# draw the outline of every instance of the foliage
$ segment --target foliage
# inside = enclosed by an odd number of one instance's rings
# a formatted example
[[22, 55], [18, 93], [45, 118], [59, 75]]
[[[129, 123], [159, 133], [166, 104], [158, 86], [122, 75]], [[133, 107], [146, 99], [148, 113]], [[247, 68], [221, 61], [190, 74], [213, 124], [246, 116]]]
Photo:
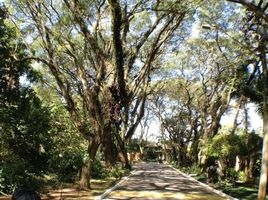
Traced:
[[248, 178], [244, 171], [239, 171], [238, 174], [238, 180], [241, 182], [246, 182]]
[[106, 178], [108, 174], [108, 172], [101, 162], [101, 161], [97, 159], [96, 158], [93, 162], [91, 173], [92, 178], [101, 179]]
[[207, 183], [207, 176], [206, 174], [201, 167], [196, 164], [188, 167], [183, 167], [179, 168], [179, 170], [191, 176], [197, 180], [203, 182]]
[[[52, 129], [50, 130], [54, 132], [53, 142], [54, 140], [54, 145], [51, 151], [51, 156], [49, 160], [49, 164], [52, 172], [57, 174], [59, 178], [59, 181], [63, 182], [67, 181], [68, 182], [76, 180], [81, 169], [83, 164], [83, 160], [86, 156], [87, 152], [86, 151], [86, 144], [84, 140], [81, 135], [77, 132], [69, 118], [69, 116], [65, 109], [63, 104], [59, 100], [56, 96], [51, 95], [49, 102], [46, 99], [46, 104], [50, 103], [51, 107], [51, 111]], [[41, 88], [38, 88], [39, 95], [41, 95]]]
[[26, 84], [21, 84], [20, 78], [26, 74], [29, 82], [33, 80], [31, 77], [36, 77], [34, 71], [31, 67], [29, 62], [23, 59], [28, 56], [24, 44], [19, 40], [17, 34], [17, 29], [9, 24], [8, 25], [7, 14], [4, 6], [0, 6], [0, 11], [0, 58], [0, 120], [0, 154], [1, 188], [3, 191], [10, 192], [16, 187], [20, 186], [27, 187], [36, 187], [35, 182], [35, 176], [41, 175], [49, 170], [48, 161], [50, 154], [50, 150], [53, 146], [52, 135], [50, 131], [50, 114], [48, 108], [42, 105], [41, 101], [36, 95], [34, 91]]
[[212, 138], [208, 145], [208, 149], [207, 152], [208, 156], [212, 156], [218, 158], [226, 158], [238, 155], [240, 153], [241, 145], [241, 141], [238, 135], [233, 135], [226, 133], [221, 133], [223, 134], [219, 134]]
[[253, 132], [247, 133], [243, 132], [239, 128], [236, 134], [231, 134], [226, 130], [220, 133], [211, 139], [208, 145], [207, 154], [209, 157], [222, 158], [228, 158], [233, 157], [238, 155], [245, 156], [260, 151], [262, 143], [262, 138]]
[[112, 168], [109, 172], [109, 176], [111, 177], [118, 178], [122, 178], [125, 173], [127, 173], [127, 170], [125, 171], [116, 166], [117, 167]]
[[201, 175], [202, 173], [202, 168], [197, 165], [193, 165], [188, 167], [183, 167], [179, 169], [185, 173], [190, 174], [192, 174]]
[[144, 152], [146, 160], [149, 161], [158, 161], [159, 152], [161, 151], [161, 147], [157, 146], [146, 146], [148, 147], [144, 148]]
[[254, 185], [249, 185], [243, 184], [239, 185], [235, 185], [227, 184], [222, 182], [219, 184], [217, 184], [216, 189], [222, 190], [225, 193], [235, 198], [237, 198], [247, 200], [253, 200], [257, 199], [258, 190], [257, 189]]
[[147, 143], [144, 141], [138, 142], [140, 141], [136, 138], [135, 138], [133, 139], [132, 139], [128, 142], [127, 147], [128, 152], [137, 152], [141, 151], [139, 149], [139, 143], [142, 143], [144, 145]]
[[228, 168], [226, 174], [227, 172], [227, 175], [225, 181], [235, 184], [236, 180], [237, 181], [239, 177], [239, 172], [235, 171], [235, 169], [233, 168]]

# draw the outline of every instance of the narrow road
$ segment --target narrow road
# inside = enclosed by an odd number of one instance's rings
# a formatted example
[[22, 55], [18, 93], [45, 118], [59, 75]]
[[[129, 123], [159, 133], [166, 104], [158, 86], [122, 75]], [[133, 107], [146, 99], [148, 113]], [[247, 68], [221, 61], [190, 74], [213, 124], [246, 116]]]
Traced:
[[163, 200], [176, 200], [180, 199], [191, 200], [222, 200], [226, 199], [212, 192], [204, 187], [200, 185], [196, 182], [191, 180], [168, 166], [164, 164], [152, 163], [140, 163], [134, 166], [135, 172], [115, 190], [110, 193], [105, 199], [108, 200], [147, 200], [151, 199], [156, 200], [160, 199]]

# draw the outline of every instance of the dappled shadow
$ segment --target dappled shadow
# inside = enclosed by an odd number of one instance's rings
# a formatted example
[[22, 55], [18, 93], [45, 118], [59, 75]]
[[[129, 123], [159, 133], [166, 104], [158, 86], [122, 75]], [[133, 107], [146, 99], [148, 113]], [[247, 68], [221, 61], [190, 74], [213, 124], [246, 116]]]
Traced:
[[65, 189], [53, 191], [49, 193], [45, 194], [42, 195], [42, 200], [57, 199], [62, 199], [60, 198], [69, 199], [88, 199], [89, 195], [89, 192], [87, 191], [81, 191], [71, 188], [65, 188]]
[[97, 180], [92, 180], [91, 184], [92, 188], [91, 190], [81, 190], [73, 186], [74, 187], [66, 187], [53, 190], [49, 190], [46, 192], [42, 193], [41, 199], [44, 200], [58, 200], [62, 198], [62, 199], [67, 200], [89, 200], [94, 199], [98, 196], [102, 194], [105, 190], [113, 185], [114, 185], [115, 180], [108, 180], [108, 179], [103, 181]]
[[130, 176], [128, 180], [124, 182], [114, 191], [105, 199], [119, 199], [132, 200], [136, 199], [140, 200], [147, 199], [203, 199], [216, 199], [224, 199], [205, 188], [194, 181], [190, 180], [186, 177], [182, 175], [168, 166], [163, 164], [153, 163], [140, 163], [134, 166], [135, 172]]

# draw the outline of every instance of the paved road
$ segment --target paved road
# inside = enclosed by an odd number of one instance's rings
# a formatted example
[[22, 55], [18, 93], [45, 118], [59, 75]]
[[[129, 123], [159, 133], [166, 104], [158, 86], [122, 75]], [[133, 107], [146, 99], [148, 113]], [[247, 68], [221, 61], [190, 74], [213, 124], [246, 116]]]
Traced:
[[204, 187], [184, 176], [168, 166], [164, 164], [152, 163], [140, 163], [134, 166], [135, 172], [115, 190], [108, 195], [105, 199], [108, 200], [158, 200], [158, 199], [165, 200], [176, 200], [180, 199], [191, 200], [221, 200], [226, 199], [210, 191]]

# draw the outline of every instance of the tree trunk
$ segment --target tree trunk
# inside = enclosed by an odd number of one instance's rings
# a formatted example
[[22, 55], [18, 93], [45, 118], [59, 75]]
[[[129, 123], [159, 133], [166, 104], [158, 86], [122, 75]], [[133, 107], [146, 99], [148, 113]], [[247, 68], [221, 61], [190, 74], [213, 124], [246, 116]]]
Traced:
[[250, 158], [249, 163], [248, 174], [248, 178], [251, 179], [253, 178], [253, 169], [255, 162], [254, 154], [251, 154], [249, 160]]
[[263, 127], [263, 141], [262, 158], [261, 173], [260, 178], [258, 196], [258, 200], [264, 200], [266, 195], [267, 180], [268, 170], [268, 118], [267, 101], [267, 97], [265, 97], [264, 108]]
[[265, 49], [263, 49], [261, 53], [261, 57], [263, 73], [263, 85], [264, 89], [263, 96], [263, 141], [262, 158], [262, 162], [260, 179], [259, 186], [258, 196], [258, 200], [264, 200], [266, 196], [267, 179], [268, 171], [268, 72], [266, 60], [266, 56]]
[[91, 171], [93, 162], [95, 158], [98, 148], [100, 144], [99, 140], [95, 135], [95, 137], [88, 141], [88, 151], [89, 159], [86, 161], [85, 162], [82, 168], [81, 172], [79, 185], [80, 189], [89, 189], [91, 188], [90, 185]]
[[113, 167], [114, 167], [116, 163], [117, 153], [116, 147], [114, 143], [114, 140], [112, 132], [110, 126], [108, 129], [108, 126], [105, 130], [104, 137], [103, 135], [103, 140], [102, 145], [103, 143], [104, 151], [105, 163], [108, 168]]
[[187, 151], [185, 147], [181, 147], [180, 150], [180, 165], [181, 167], [185, 167], [187, 164]]
[[244, 167], [244, 172], [248, 180], [249, 174], [249, 159], [247, 156], [244, 161], [245, 169]]
[[233, 123], [232, 128], [230, 132], [231, 135], [232, 133], [232, 136], [235, 132], [238, 126], [239, 125], [237, 119], [238, 121], [238, 118], [241, 106], [244, 99], [244, 95], [243, 97], [242, 95], [237, 103], [236, 108], [236, 112]]
[[244, 115], [245, 113], [244, 117], [245, 115], [244, 129], [246, 133], [248, 133], [249, 127], [249, 121], [248, 110], [246, 106], [247, 101], [246, 103], [245, 101], [244, 110]]
[[90, 187], [90, 179], [91, 163], [90, 159], [87, 159], [83, 164], [81, 171], [80, 176], [79, 188], [82, 189], [89, 189]]
[[176, 165], [178, 165], [178, 157], [177, 153], [176, 148], [175, 146], [172, 146], [172, 160], [175, 161]]
[[235, 170], [237, 172], [239, 172], [241, 169], [241, 160], [240, 156], [236, 156]]
[[122, 167], [126, 169], [131, 169], [131, 165], [130, 165], [127, 153], [127, 149], [125, 147], [125, 143], [121, 138], [119, 134], [115, 134], [117, 141], [119, 145], [120, 150], [123, 156], [123, 163]]

